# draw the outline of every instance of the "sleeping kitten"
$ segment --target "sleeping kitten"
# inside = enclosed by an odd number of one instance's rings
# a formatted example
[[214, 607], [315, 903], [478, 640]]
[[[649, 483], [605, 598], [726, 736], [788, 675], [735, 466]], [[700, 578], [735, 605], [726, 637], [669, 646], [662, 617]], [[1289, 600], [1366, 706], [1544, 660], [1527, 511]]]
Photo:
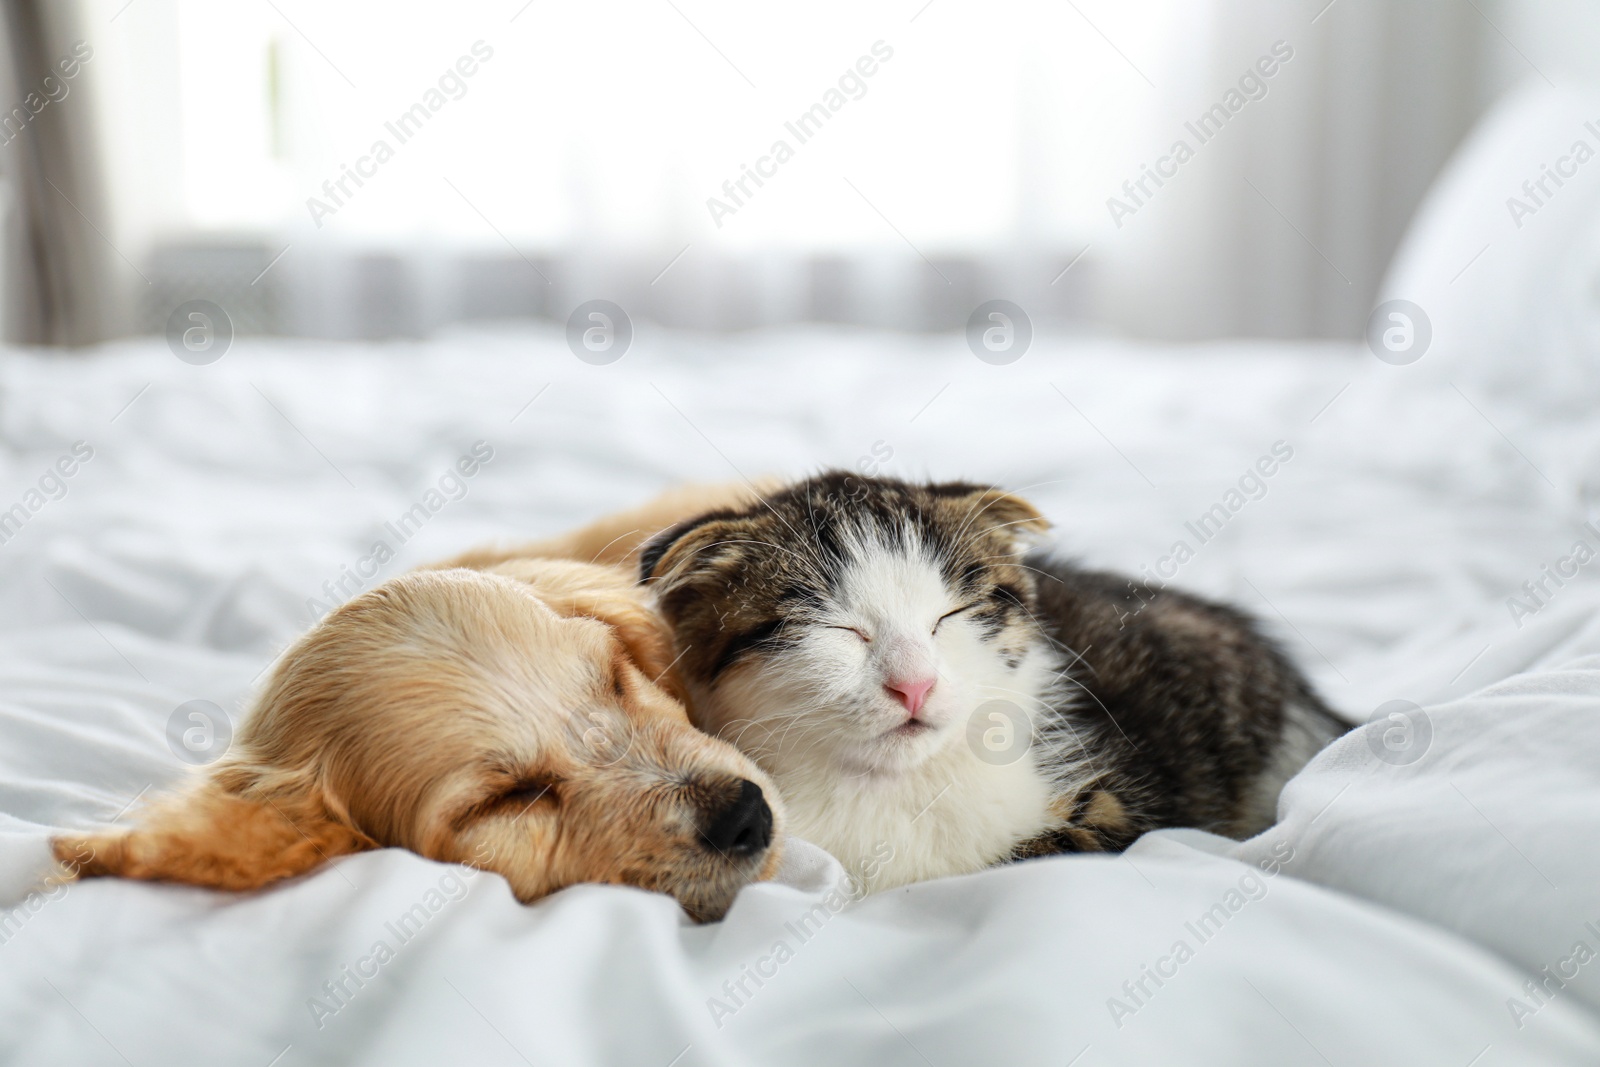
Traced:
[[774, 778], [790, 812], [790, 831], [829, 850], [876, 890], [1034, 855], [1123, 849], [1146, 830], [1187, 825], [1242, 838], [1271, 825], [1280, 786], [1317, 750], [1344, 729], [1292, 664], [1237, 611], [1182, 594], [1078, 569], [1024, 547], [1049, 525], [1029, 503], [1007, 493], [966, 483], [920, 484], [834, 472], [800, 482], [742, 508], [711, 512], [658, 534], [641, 553], [641, 570], [676, 635], [696, 725], [743, 748]]

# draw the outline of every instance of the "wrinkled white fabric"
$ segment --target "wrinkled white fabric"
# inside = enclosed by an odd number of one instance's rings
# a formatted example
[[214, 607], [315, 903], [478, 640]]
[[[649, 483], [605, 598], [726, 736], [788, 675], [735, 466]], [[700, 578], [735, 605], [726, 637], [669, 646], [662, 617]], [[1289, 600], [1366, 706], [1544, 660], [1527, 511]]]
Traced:
[[[1176, 349], [1045, 338], [1009, 368], [979, 363], [956, 338], [921, 339], [816, 330], [707, 341], [640, 328], [634, 350], [609, 368], [579, 363], [554, 330], [461, 335], [421, 346], [241, 342], [215, 366], [184, 366], [155, 341], [66, 358], [0, 356], [0, 511], [82, 439], [95, 454], [0, 550], [0, 892], [24, 916], [0, 932], [0, 1062], [46, 1063], [392, 1064], [442, 1062], [701, 1064], [1221, 1063], [1584, 1064], [1600, 1061], [1600, 1014], [1576, 985], [1517, 1026], [1506, 1006], [1532, 970], [1553, 960], [1596, 879], [1594, 777], [1600, 749], [1588, 708], [1593, 631], [1598, 586], [1587, 569], [1530, 618], [1512, 620], [1505, 599], [1578, 536], [1584, 497], [1575, 457], [1595, 454], [1596, 429], [1581, 418], [1537, 420], [1513, 392], [1473, 397], [1488, 414], [1527, 426], [1514, 448], [1455, 393], [1343, 345], [1215, 345]], [[1256, 611], [1352, 719], [1393, 698], [1427, 706], [1435, 730], [1427, 757], [1409, 768], [1370, 764], [1365, 734], [1343, 742], [1290, 787], [1284, 828], [1243, 846], [1190, 834], [1155, 834], [1125, 858], [1063, 857], [914, 886], [831, 910], [841, 871], [825, 853], [794, 841], [782, 882], [749, 888], [723, 924], [691, 927], [668, 898], [620, 888], [578, 887], [526, 908], [500, 882], [393, 850], [347, 858], [297, 882], [249, 896], [100, 880], [28, 899], [50, 829], [99, 823], [187, 772], [166, 743], [167, 720], [184, 701], [209, 699], [237, 718], [270, 658], [308, 624], [325, 581], [338, 579], [479, 440], [495, 455], [372, 579], [491, 538], [546, 535], [675, 483], [876, 462], [885, 473], [988, 480], [1022, 490], [1054, 520], [1061, 547], [1083, 561], [1140, 572], [1186, 538], [1194, 551], [1174, 580]], [[1187, 529], [1280, 440], [1294, 455], [1203, 545]], [[432, 889], [449, 901], [403, 945], [386, 927]], [[394, 956], [336, 999], [325, 989], [383, 939]], [[1504, 690], [1448, 704], [1523, 670]], [[1210, 913], [1215, 928], [1203, 943], [1187, 926]]]

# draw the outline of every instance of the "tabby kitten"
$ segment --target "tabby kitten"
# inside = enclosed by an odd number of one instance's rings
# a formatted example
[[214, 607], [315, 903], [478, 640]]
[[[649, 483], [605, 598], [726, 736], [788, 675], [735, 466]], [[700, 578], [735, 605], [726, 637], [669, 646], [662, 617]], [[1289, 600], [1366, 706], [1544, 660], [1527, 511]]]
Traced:
[[832, 471], [771, 493], [750, 506], [705, 514], [656, 535], [641, 554], [641, 571], [676, 634], [696, 725], [741, 747], [773, 777], [788, 807], [792, 832], [827, 849], [876, 890], [1044, 853], [1122, 850], [1144, 831], [1191, 825], [1241, 838], [1271, 825], [1280, 786], [1322, 745], [1344, 730], [1285, 656], [1240, 612], [1190, 596], [1076, 568], [1025, 547], [1049, 525], [1029, 503], [1005, 492], [965, 483], [917, 484]]

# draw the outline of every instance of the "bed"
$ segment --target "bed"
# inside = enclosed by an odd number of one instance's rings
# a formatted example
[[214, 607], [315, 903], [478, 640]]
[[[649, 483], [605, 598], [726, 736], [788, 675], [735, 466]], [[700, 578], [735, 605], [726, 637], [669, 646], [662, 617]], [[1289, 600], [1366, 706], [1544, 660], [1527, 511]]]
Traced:
[[[1430, 310], [1432, 352], [1409, 365], [1378, 361], [1364, 344], [1261, 343], [1161, 346], [1041, 333], [1023, 359], [1003, 367], [975, 360], [960, 338], [806, 328], [727, 338], [640, 328], [624, 359], [599, 367], [573, 358], [559, 329], [509, 327], [382, 345], [240, 339], [216, 364], [189, 366], [154, 339], [67, 357], [9, 350], [0, 363], [0, 916], [0, 1061], [22, 1064], [624, 1063], [658, 1067], [735, 1064], [1588, 1064], [1600, 1059], [1600, 683], [1600, 568], [1575, 546], [1600, 547], [1593, 472], [1600, 469], [1593, 240], [1598, 173], [1522, 231], [1505, 233], [1503, 186], [1584, 104], [1532, 89], [1502, 106], [1464, 151], [1415, 225], [1390, 289]], [[51, 831], [114, 820], [185, 773], [186, 707], [217, 708], [224, 734], [283, 645], [353, 589], [480, 542], [553, 533], [679, 481], [803, 473], [825, 465], [997, 482], [1027, 493], [1051, 519], [1062, 552], [1234, 600], [1260, 615], [1358, 729], [1325, 751], [1285, 789], [1277, 828], [1242, 844], [1187, 830], [1150, 834], [1124, 856], [1060, 856], [846, 902], [837, 862], [797, 840], [779, 880], [747, 888], [722, 924], [692, 926], [669, 898], [626, 888], [579, 886], [523, 907], [500, 880], [391, 850], [355, 855], [272, 891], [243, 895], [104, 880], [38, 891]], [[475, 447], [493, 452], [473, 478], [446, 480], [457, 457]], [[1282, 459], [1269, 479], [1244, 478], [1274, 448]], [[1478, 247], [1477, 225], [1494, 253], [1450, 279]]]

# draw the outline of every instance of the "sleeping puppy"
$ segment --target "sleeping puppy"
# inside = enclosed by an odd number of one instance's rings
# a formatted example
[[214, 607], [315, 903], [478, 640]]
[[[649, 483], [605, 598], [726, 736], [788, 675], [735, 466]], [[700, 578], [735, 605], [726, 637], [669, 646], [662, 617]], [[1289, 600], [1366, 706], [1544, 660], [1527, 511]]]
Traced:
[[475, 569], [424, 570], [400, 576], [357, 597], [333, 612], [282, 656], [230, 752], [187, 789], [152, 804], [131, 829], [60, 836], [52, 843], [65, 877], [109, 875], [247, 891], [312, 870], [335, 856], [381, 847], [403, 847], [437, 861], [470, 865], [500, 873], [523, 903], [582, 882], [623, 884], [671, 894], [697, 922], [719, 919], [744, 885], [775, 873], [782, 817], [769, 779], [732, 746], [691, 727], [672, 667], [672, 640], [625, 570], [573, 561], [510, 559]]

